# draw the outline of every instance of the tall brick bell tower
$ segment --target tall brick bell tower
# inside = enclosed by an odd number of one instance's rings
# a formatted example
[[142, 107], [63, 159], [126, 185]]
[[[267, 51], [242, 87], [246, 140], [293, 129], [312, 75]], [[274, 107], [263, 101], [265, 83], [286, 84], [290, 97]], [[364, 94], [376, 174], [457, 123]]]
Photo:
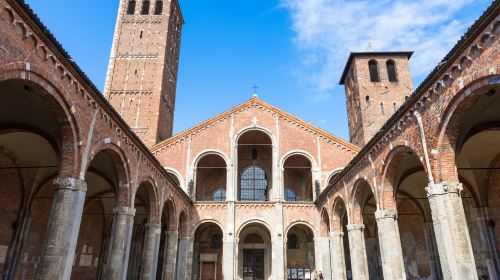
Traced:
[[405, 101], [412, 93], [413, 89], [409, 63], [412, 52], [352, 52], [349, 57], [343, 72], [340, 82], [341, 85], [345, 85], [345, 93], [347, 106], [350, 142], [362, 148], [379, 130], [383, 125]]
[[142, 0], [120, 0], [119, 9], [105, 87], [105, 95], [116, 111], [120, 113], [129, 126], [142, 140], [148, 147], [172, 136], [180, 45], [183, 20], [179, 5], [177, 0], [152, 1]]

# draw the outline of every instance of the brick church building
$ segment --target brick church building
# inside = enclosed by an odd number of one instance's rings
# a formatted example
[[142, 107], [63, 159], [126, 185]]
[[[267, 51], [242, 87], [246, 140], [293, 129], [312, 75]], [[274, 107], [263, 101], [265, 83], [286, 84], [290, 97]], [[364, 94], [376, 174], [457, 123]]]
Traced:
[[348, 142], [254, 97], [177, 135], [172, 134], [183, 17], [177, 0], [121, 0], [104, 93], [98, 90], [23, 0], [0, 0], [0, 269], [3, 279], [248, 279], [257, 280], [312, 279], [321, 273], [324, 279], [500, 279], [500, 1], [494, 1], [421, 84], [414, 89], [408, 64], [413, 52], [403, 51], [350, 53], [339, 83], [345, 86], [350, 138]]

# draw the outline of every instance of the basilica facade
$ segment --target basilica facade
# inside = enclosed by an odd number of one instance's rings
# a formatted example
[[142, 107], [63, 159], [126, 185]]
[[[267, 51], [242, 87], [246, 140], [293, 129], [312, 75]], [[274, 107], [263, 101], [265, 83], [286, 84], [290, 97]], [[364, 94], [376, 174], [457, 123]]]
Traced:
[[121, 0], [104, 93], [100, 93], [23, 0], [0, 0], [0, 238], [0, 269], [3, 279], [313, 279], [321, 274], [324, 279], [500, 279], [500, 129], [500, 1], [494, 1], [421, 84], [414, 89], [409, 68], [412, 51], [397, 51], [350, 53], [339, 83], [345, 86], [350, 138], [347, 142], [260, 99], [257, 95], [177, 135], [172, 134], [183, 17], [177, 0]]

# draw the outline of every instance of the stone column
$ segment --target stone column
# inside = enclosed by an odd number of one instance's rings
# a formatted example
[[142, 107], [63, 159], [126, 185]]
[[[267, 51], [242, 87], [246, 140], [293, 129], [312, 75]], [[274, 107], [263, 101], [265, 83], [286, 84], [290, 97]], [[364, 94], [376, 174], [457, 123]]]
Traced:
[[324, 279], [328, 280], [332, 279], [331, 269], [330, 242], [329, 237], [319, 237], [315, 239], [317, 242], [317, 251], [316, 255], [320, 258], [316, 262], [317, 266], [318, 264], [321, 265], [316, 267], [316, 271], [322, 271], [322, 272]]
[[495, 238], [493, 233], [492, 228], [489, 224], [491, 220], [489, 214], [489, 210], [486, 206], [482, 208], [476, 208], [475, 213], [477, 226], [479, 230], [482, 254], [487, 266], [490, 279], [498, 279], [500, 266], [495, 244]]
[[170, 280], [171, 280], [175, 279], [176, 265], [177, 258], [178, 236], [178, 232], [176, 231], [169, 231], [165, 234], [167, 234], [167, 252], [166, 267], [163, 274], [163, 279]]
[[352, 273], [353, 279], [360, 280], [368, 280], [369, 276], [367, 260], [365, 245], [364, 230], [364, 224], [348, 224], [347, 227], [349, 240], [350, 252], [351, 263]]
[[441, 267], [444, 279], [452, 279], [456, 280], [467, 279], [478, 279], [469, 235], [462, 202], [460, 195], [462, 188], [462, 184], [458, 182], [442, 182], [438, 184], [430, 183], [426, 190], [430, 205], [438, 250], [440, 258]]
[[177, 256], [176, 267], [177, 265], [176, 272], [176, 280], [180, 280], [187, 279], [186, 277], [187, 267], [187, 260], [188, 252], [189, 238], [187, 237], [179, 237], [178, 240]]
[[52, 207], [46, 232], [44, 244], [37, 279], [70, 279], [82, 214], [86, 191], [86, 185], [85, 181], [74, 178], [66, 177], [55, 178], [53, 183], [55, 188]]
[[278, 236], [273, 240], [272, 245], [272, 247], [270, 251], [272, 259], [272, 272], [271, 270], [272, 279], [279, 280], [284, 280], [285, 265], [284, 254], [284, 240], [282, 236]]
[[126, 207], [117, 207], [113, 209], [113, 221], [110, 245], [110, 251], [108, 257], [107, 266], [105, 274], [107, 279], [126, 279], [128, 266], [128, 261], [132, 235], [135, 210], [134, 208]]
[[392, 279], [396, 280], [399, 279], [404, 280], [406, 277], [402, 249], [397, 220], [397, 210], [378, 210], [375, 212], [375, 216], [377, 223], [378, 231], [378, 235], [382, 265], [384, 279]]
[[424, 235], [426, 242], [430, 260], [430, 264], [429, 262], [431, 272], [430, 279], [442, 279], [441, 267], [439, 260], [439, 255], [437, 249], [436, 239], [434, 233], [434, 227], [432, 222], [424, 222]]
[[185, 279], [193, 279], [193, 270], [194, 250], [194, 239], [192, 238], [188, 238], [187, 241], [186, 263], [186, 268]]
[[272, 254], [272, 264], [271, 266], [273, 279], [277, 280], [281, 280], [285, 279], [285, 257], [284, 259], [285, 250], [283, 224], [283, 206], [282, 202], [278, 201], [275, 205], [276, 208], [273, 225], [274, 225], [273, 229], [275, 229], [276, 233], [271, 233], [271, 236], [275, 235], [272, 241], [272, 247], [270, 251]]
[[341, 231], [330, 232], [330, 249], [331, 255], [332, 277], [335, 280], [346, 280], [346, 269], [344, 251], [344, 246], [343, 241], [344, 233]]
[[145, 227], [146, 229], [144, 239], [144, 245], [142, 257], [142, 264], [140, 274], [140, 279], [146, 280], [155, 279], [156, 277], [156, 271], [158, 256], [160, 240], [161, 228], [161, 224], [153, 223], [147, 223]]

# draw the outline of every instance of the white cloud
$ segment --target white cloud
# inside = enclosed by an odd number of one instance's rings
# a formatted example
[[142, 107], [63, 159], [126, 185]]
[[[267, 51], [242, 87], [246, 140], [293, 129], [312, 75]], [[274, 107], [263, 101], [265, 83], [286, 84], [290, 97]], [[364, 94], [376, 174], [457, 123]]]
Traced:
[[372, 51], [401, 51], [410, 50], [415, 51], [411, 61], [412, 75], [418, 79], [430, 72], [458, 40], [470, 23], [459, 20], [459, 14], [475, 0], [401, 0], [397, 1], [381, 0], [281, 0], [281, 6], [290, 11], [296, 36], [295, 41], [301, 56], [300, 68], [298, 72], [303, 81], [315, 94], [313, 100], [322, 101], [329, 98], [334, 87], [338, 82], [346, 60], [350, 51], [366, 51], [369, 43]]

